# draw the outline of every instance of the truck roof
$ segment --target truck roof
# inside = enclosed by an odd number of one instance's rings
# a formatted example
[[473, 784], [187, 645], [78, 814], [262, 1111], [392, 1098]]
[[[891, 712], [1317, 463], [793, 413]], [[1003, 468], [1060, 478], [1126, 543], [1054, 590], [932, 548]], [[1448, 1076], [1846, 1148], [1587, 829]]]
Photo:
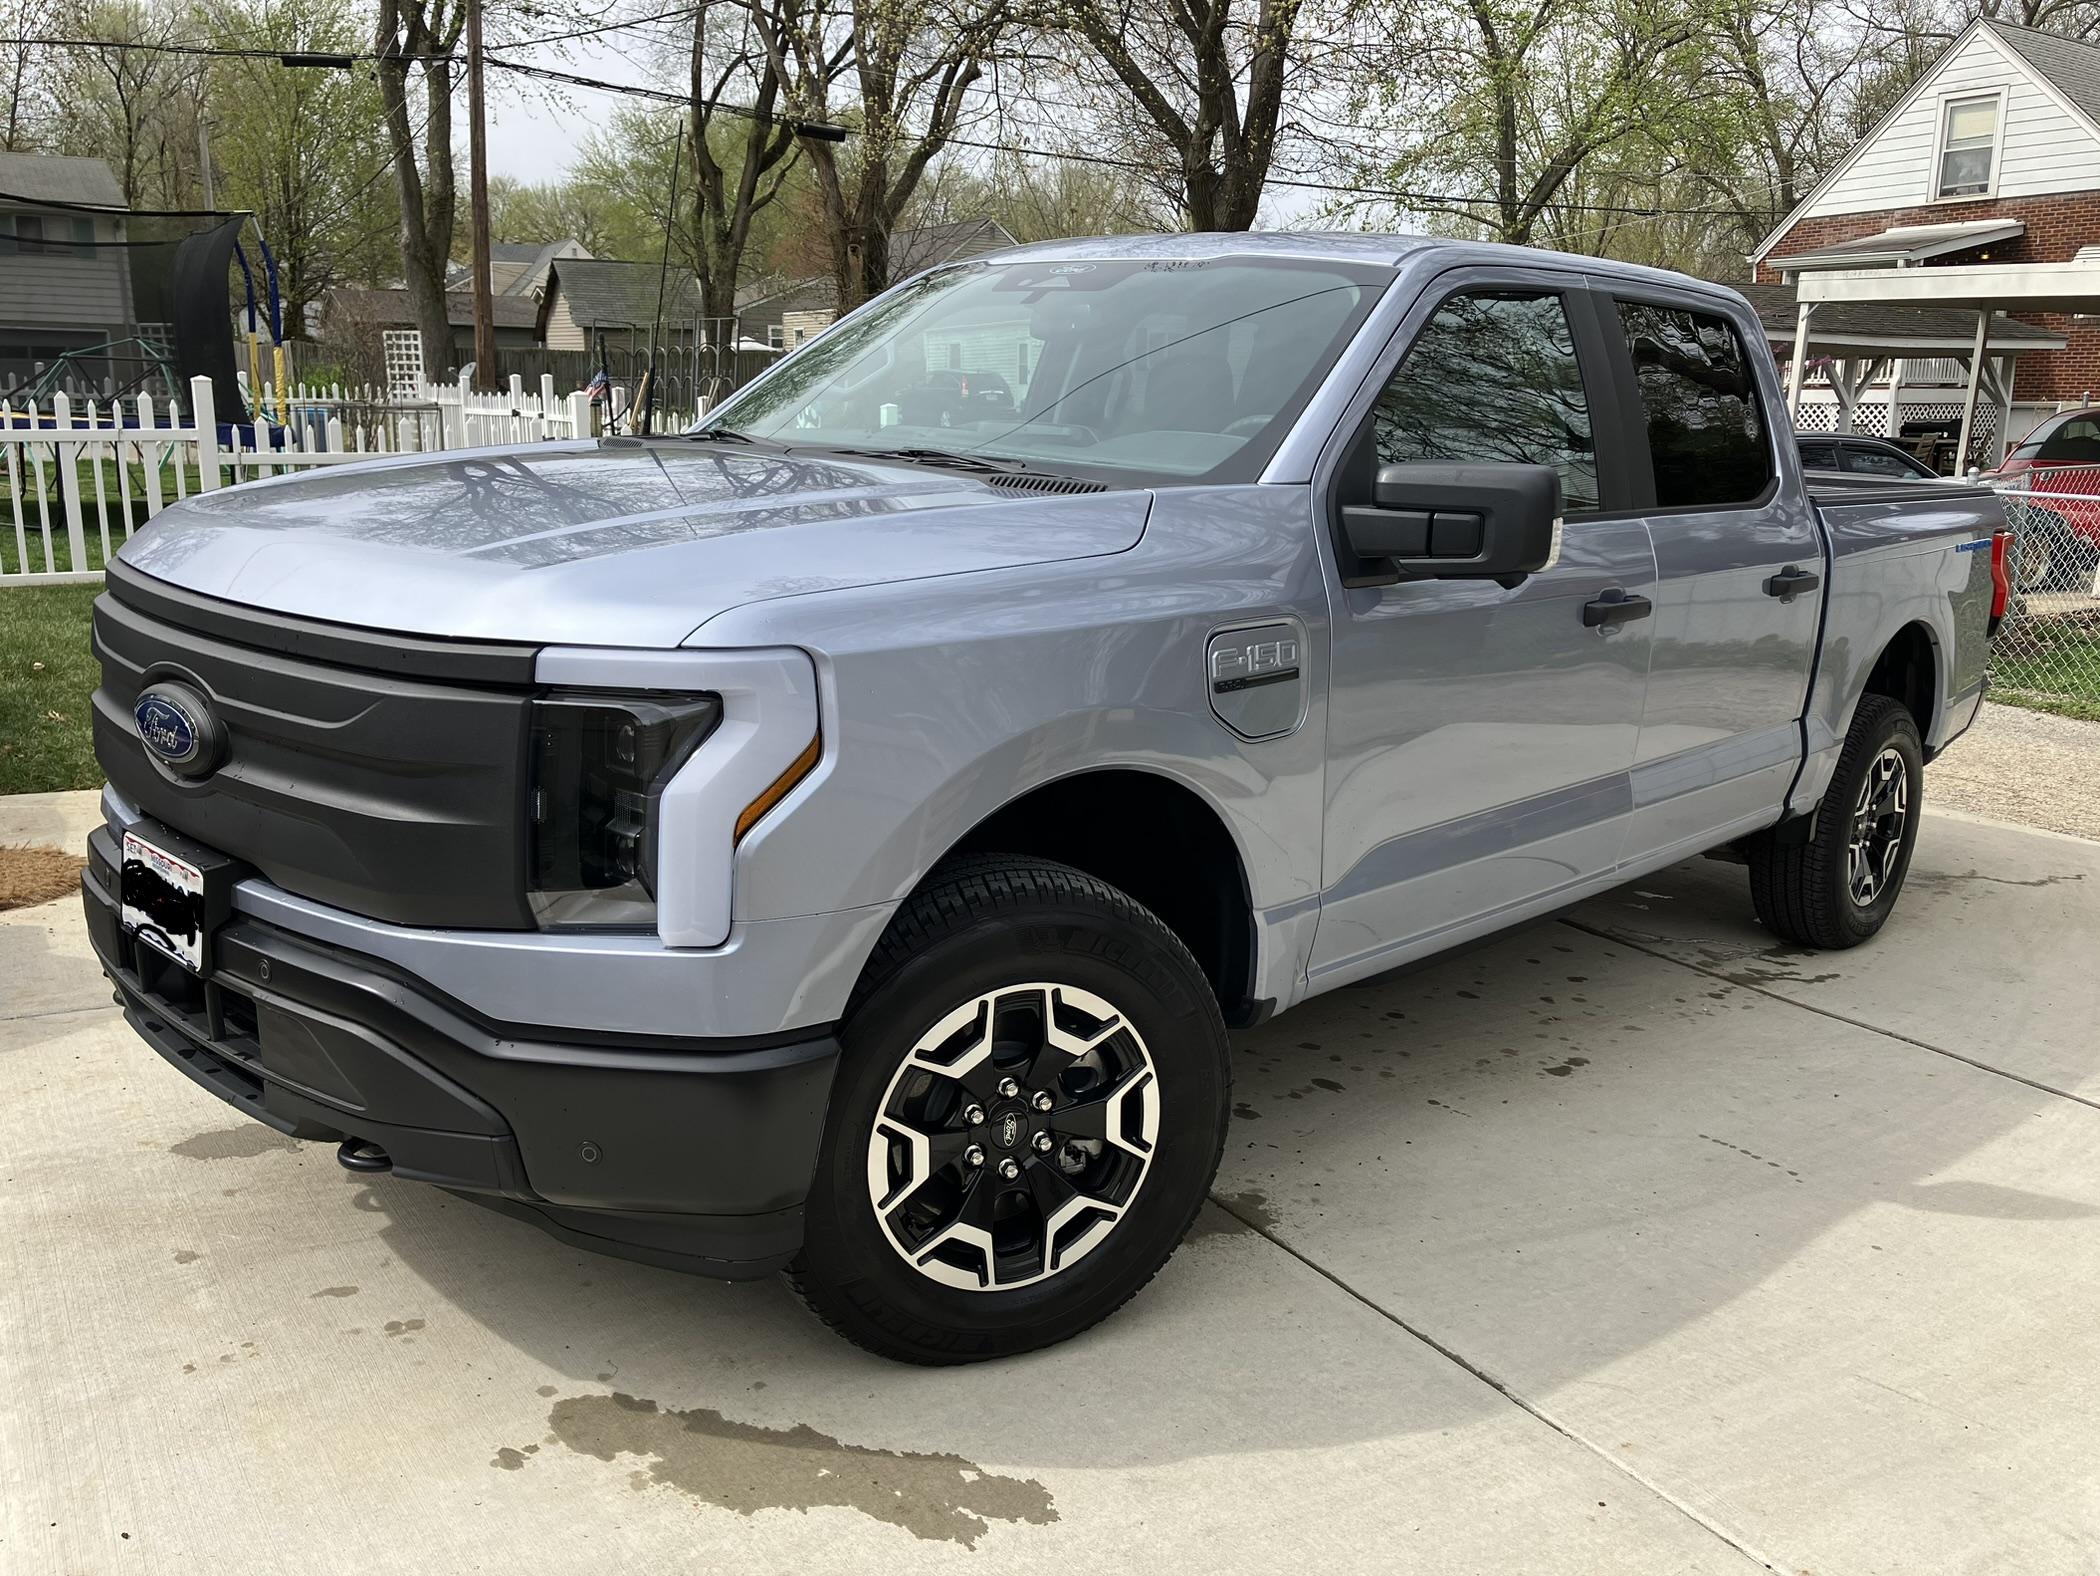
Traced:
[[1564, 264], [1592, 275], [1695, 290], [1743, 305], [1741, 295], [1727, 286], [1665, 270], [1614, 260], [1529, 247], [1413, 234], [1330, 231], [1248, 231], [1079, 237], [1041, 242], [988, 254], [983, 260], [1204, 259], [1231, 256], [1263, 256], [1398, 267], [1436, 252], [1441, 267], [1468, 262], [1510, 265]]

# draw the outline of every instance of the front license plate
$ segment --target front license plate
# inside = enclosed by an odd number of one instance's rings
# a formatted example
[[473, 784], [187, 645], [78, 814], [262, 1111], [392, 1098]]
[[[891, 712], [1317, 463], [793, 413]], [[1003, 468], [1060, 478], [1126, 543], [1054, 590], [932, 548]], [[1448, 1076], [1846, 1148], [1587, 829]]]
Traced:
[[207, 928], [204, 872], [197, 867], [127, 830], [123, 837], [120, 879], [120, 919], [124, 930], [196, 973], [202, 972], [204, 936]]

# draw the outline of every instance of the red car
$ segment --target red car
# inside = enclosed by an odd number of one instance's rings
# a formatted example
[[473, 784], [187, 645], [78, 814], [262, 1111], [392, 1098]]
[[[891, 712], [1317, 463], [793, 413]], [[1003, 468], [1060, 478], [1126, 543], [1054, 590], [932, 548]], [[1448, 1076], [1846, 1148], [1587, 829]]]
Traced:
[[2022, 590], [2090, 590], [2100, 569], [2100, 407], [2058, 412], [2034, 427], [1983, 480], [2005, 496], [2009, 520], [2020, 534], [2017, 578]]

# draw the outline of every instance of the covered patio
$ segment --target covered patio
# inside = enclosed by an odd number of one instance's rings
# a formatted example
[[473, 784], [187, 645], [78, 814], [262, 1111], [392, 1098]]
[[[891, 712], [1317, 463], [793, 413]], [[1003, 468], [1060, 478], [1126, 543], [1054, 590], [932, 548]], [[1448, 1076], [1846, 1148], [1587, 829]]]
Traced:
[[[1803, 410], [1802, 394], [1812, 368], [1825, 373], [1836, 404], [1834, 432], [1854, 433], [1872, 390], [1872, 405], [1886, 409], [1882, 432], [1899, 439], [1906, 396], [1905, 370], [1929, 361], [1952, 362], [1965, 377], [1958, 455], [1968, 454], [1980, 399], [1995, 416], [1992, 446], [2002, 456], [2012, 409], [2015, 370], [2021, 354], [2064, 349], [2065, 337], [2036, 325], [1988, 315], [1980, 333], [1977, 314], [1928, 300], [1822, 299], [1815, 293], [1837, 274], [1804, 270], [1795, 283], [1737, 286], [1757, 310], [1776, 357], [1787, 365], [1787, 404], [1799, 427]], [[1876, 272], [1939, 275], [1960, 270], [1906, 268]]]
[[[2009, 396], [2011, 381], [2009, 368], [2002, 379], [1986, 378], [1987, 364], [1995, 359], [1992, 349], [2010, 328], [2033, 328], [2002, 317], [2008, 311], [2078, 315], [2100, 313], [2100, 248], [2088, 248], [2072, 261], [2052, 263], [1995, 263], [1876, 268], [1825, 268], [1802, 271], [1797, 282], [1797, 332], [1813, 345], [1817, 330], [1848, 310], [1927, 311], [1964, 318], [1968, 327], [1967, 368], [1958, 454], [1969, 456], [1981, 398]], [[1798, 363], [1789, 388], [1790, 405], [1798, 403], [1800, 376]], [[2063, 337], [2049, 334], [2052, 346], [2029, 342], [2028, 349], [2061, 347]], [[1995, 447], [2002, 459], [2003, 422]]]

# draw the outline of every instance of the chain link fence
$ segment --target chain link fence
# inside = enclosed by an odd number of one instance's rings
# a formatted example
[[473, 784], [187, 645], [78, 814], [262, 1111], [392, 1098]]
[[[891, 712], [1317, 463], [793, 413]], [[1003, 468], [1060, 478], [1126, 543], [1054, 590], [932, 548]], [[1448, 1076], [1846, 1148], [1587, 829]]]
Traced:
[[1999, 487], [2009, 524], [2017, 534], [2010, 565], [2014, 591], [2008, 613], [1993, 644], [1991, 667], [1993, 698], [2100, 722], [2100, 465], [2042, 467]]

